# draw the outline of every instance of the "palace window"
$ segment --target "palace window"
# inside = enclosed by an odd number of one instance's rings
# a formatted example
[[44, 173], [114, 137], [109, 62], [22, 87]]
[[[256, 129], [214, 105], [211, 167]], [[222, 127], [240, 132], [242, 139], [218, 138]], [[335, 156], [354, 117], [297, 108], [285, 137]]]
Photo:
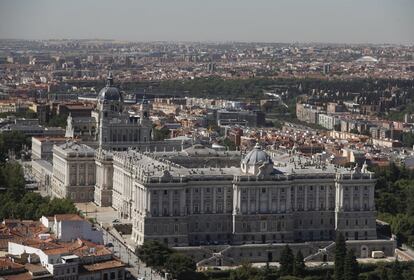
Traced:
[[261, 231], [266, 231], [267, 229], [267, 221], [261, 221]]

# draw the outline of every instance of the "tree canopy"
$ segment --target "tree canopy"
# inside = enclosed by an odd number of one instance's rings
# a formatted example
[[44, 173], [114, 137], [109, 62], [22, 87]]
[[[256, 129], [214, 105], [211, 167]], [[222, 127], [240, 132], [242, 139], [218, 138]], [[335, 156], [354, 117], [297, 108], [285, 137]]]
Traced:
[[344, 280], [344, 270], [346, 254], [346, 245], [344, 236], [340, 233], [339, 233], [336, 238], [335, 245], [335, 260], [334, 279], [337, 280]]
[[376, 205], [379, 219], [383, 220], [390, 223], [392, 232], [396, 235], [399, 243], [403, 242], [413, 245], [414, 243], [414, 204], [411, 202], [414, 201], [414, 170], [409, 170], [403, 165], [399, 167], [395, 163], [391, 163], [387, 168], [375, 168], [375, 172], [377, 179], [375, 196], [376, 200]]
[[281, 275], [293, 275], [294, 263], [295, 261], [293, 253], [289, 245], [286, 245], [282, 251], [280, 257], [280, 271]]
[[345, 258], [344, 265], [344, 274], [343, 279], [346, 280], [353, 280], [358, 279], [359, 271], [358, 263], [357, 261], [353, 250], [348, 250]]
[[136, 254], [146, 265], [151, 267], [156, 270], [161, 271], [172, 251], [168, 246], [163, 243], [157, 242], [159, 241], [149, 240], [150, 241], [145, 241], [143, 245], [136, 248]]
[[4, 188], [0, 196], [0, 220], [7, 218], [38, 220], [42, 216], [51, 216], [56, 214], [77, 213], [77, 210], [72, 201], [68, 199], [63, 199], [43, 197], [38, 193], [30, 192], [26, 191], [22, 167], [18, 163], [10, 162], [11, 163], [0, 164], [0, 185]]

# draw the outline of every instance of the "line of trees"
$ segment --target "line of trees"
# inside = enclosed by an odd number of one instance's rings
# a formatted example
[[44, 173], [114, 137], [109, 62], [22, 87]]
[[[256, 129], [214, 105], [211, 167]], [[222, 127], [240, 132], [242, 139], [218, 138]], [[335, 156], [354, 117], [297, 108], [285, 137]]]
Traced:
[[139, 247], [137, 247], [135, 253], [146, 265], [150, 267], [159, 273], [169, 273], [173, 279], [182, 280], [206, 280], [208, 279], [204, 274], [196, 272], [196, 263], [190, 258], [186, 256], [175, 251], [164, 244], [156, 241], [145, 241], [143, 245]]
[[8, 218], [25, 219], [36, 220], [43, 216], [49, 216], [57, 214], [73, 213], [77, 213], [77, 210], [72, 201], [68, 199], [63, 199], [44, 197], [37, 193], [26, 191], [25, 186], [25, 181], [21, 165], [15, 162], [0, 163], [0, 164], [0, 220]]

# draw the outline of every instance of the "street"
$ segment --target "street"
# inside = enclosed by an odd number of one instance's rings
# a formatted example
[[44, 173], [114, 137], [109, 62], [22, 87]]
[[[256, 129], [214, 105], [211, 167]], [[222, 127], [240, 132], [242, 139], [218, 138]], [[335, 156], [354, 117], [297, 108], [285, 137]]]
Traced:
[[115, 230], [111, 228], [107, 230], [104, 228], [98, 227], [103, 231], [104, 235], [104, 243], [108, 244], [112, 243], [113, 247], [112, 248], [114, 255], [129, 266], [128, 270], [131, 274], [136, 279], [140, 278], [156, 280], [164, 280], [164, 278], [157, 273], [153, 272], [151, 268], [145, 266], [145, 264], [140, 261], [132, 249], [128, 247], [126, 243], [123, 239]]
[[138, 259], [134, 252], [135, 246], [132, 240], [127, 236], [120, 235], [112, 226], [112, 221], [115, 219], [119, 219], [121, 223], [128, 223], [129, 221], [118, 218], [117, 211], [110, 207], [100, 207], [91, 202], [89, 203], [75, 203], [76, 207], [81, 211], [86, 218], [92, 218], [96, 220], [95, 226], [99, 229], [103, 231], [104, 243], [107, 244], [112, 243], [113, 247], [112, 248], [114, 255], [129, 266], [128, 270], [134, 278], [138, 279], [143, 278], [146, 280], [150, 279], [155, 280], [163, 280], [164, 278], [152, 271], [152, 269], [148, 267]]

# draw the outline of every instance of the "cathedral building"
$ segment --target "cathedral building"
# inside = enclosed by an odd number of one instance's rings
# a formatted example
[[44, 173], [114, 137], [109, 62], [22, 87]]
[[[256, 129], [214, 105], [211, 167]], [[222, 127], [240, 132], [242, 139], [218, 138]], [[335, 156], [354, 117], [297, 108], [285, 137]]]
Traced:
[[[73, 117], [69, 115], [67, 120], [66, 137], [71, 138], [67, 143], [53, 148], [53, 177], [50, 191], [54, 196], [71, 198], [75, 202], [84, 202], [93, 201], [100, 206], [112, 206], [112, 178], [113, 170], [112, 153], [116, 151], [125, 151], [130, 148], [145, 151], [161, 150], [166, 151], [173, 151], [180, 150], [189, 144], [178, 140], [153, 141], [152, 136], [153, 123], [150, 118], [150, 105], [147, 99], [142, 100], [138, 114], [131, 114], [124, 108], [122, 95], [118, 88], [114, 86], [112, 74], [108, 74], [106, 86], [98, 93], [96, 109], [91, 112], [91, 117]], [[82, 166], [87, 159], [90, 173], [93, 169], [93, 176], [83, 173]], [[71, 171], [76, 173], [77, 179], [73, 179]], [[89, 166], [91, 162], [93, 166]]]
[[99, 93], [97, 106], [96, 110], [92, 112], [92, 116], [96, 121], [98, 146], [103, 149], [108, 150], [120, 151], [128, 149], [130, 147], [138, 147], [142, 144], [149, 143], [152, 137], [152, 123], [149, 119], [149, 105], [147, 100], [143, 100], [140, 106], [140, 116], [134, 116], [124, 111], [123, 104], [123, 98], [118, 88], [114, 87], [112, 75], [110, 74], [107, 80], [107, 84]]
[[140, 115], [130, 115], [124, 108], [122, 95], [118, 88], [114, 86], [112, 73], [109, 73], [105, 87], [101, 89], [97, 97], [97, 107], [92, 112], [90, 117], [76, 117], [68, 116], [66, 132], [66, 137], [78, 137], [91, 146], [99, 147], [106, 150], [122, 151], [130, 147], [139, 147], [148, 146], [152, 138], [152, 123], [149, 118], [149, 104], [147, 100], [143, 100], [140, 106]]
[[142, 151], [165, 150], [181, 150], [183, 142], [177, 140], [155, 141], [152, 138], [153, 123], [150, 118], [150, 113], [151, 107], [149, 103], [145, 98], [140, 102], [139, 111], [137, 114], [128, 112], [124, 106], [123, 97], [121, 92], [114, 84], [112, 73], [109, 73], [105, 87], [101, 89], [97, 97], [97, 106], [91, 113], [91, 117], [73, 117], [69, 115], [67, 120], [66, 137], [79, 139], [86, 145], [96, 148], [100, 148], [107, 151], [124, 151], [130, 148], [135, 148]]

